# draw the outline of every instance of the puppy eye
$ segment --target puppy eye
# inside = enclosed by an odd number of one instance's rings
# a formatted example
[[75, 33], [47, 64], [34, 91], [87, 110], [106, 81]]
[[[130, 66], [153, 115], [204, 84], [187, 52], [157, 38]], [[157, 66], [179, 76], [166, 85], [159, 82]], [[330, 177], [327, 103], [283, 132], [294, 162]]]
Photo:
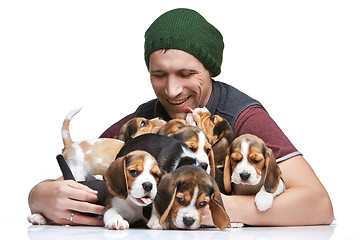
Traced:
[[214, 123], [215, 116], [213, 115], [211, 115], [210, 118], [210, 120]]
[[147, 125], [147, 121], [141, 121], [140, 126], [141, 127], [143, 127]]
[[202, 208], [206, 206], [207, 205], [207, 201], [203, 201], [199, 203], [199, 207]]
[[196, 149], [194, 147], [190, 147], [190, 149], [192, 152], [196, 152]]
[[140, 173], [136, 170], [130, 170], [128, 171], [131, 176], [134, 177], [138, 176], [139, 174]]
[[209, 154], [211, 150], [209, 147], [207, 150], [206, 148], [206, 154]]
[[155, 178], [159, 178], [159, 175], [156, 173], [154, 173], [153, 176]]
[[237, 164], [242, 160], [240, 159], [236, 159], [232, 158], [232, 161]]
[[177, 197], [177, 199], [176, 197], [177, 201], [180, 205], [184, 205], [186, 202], [185, 198]]
[[255, 164], [259, 163], [261, 160], [253, 159], [250, 160]]

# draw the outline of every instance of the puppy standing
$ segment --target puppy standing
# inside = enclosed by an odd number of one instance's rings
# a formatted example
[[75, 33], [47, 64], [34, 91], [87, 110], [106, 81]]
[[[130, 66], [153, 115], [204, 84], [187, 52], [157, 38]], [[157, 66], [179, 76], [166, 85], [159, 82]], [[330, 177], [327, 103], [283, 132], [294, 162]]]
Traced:
[[64, 145], [62, 152], [63, 155], [74, 176], [77, 181], [83, 181], [93, 179], [95, 175], [104, 175], [110, 163], [114, 161], [117, 154], [120, 150], [124, 144], [124, 142], [116, 139], [101, 138], [89, 140], [78, 142], [73, 142], [70, 136], [69, 126], [71, 119], [82, 109], [77, 109], [72, 111], [68, 114], [64, 120], [62, 128], [62, 137]]
[[217, 168], [222, 168], [224, 165], [224, 161], [228, 152], [229, 147], [233, 139], [233, 132], [231, 127], [229, 123], [224, 119], [218, 115], [212, 115], [206, 107], [200, 107], [193, 110], [189, 108], [185, 108], [188, 113], [186, 117], [186, 120], [189, 125], [197, 126], [205, 133], [208, 138], [213, 150], [214, 154], [214, 158], [215, 164]]
[[240, 136], [233, 141], [230, 147], [230, 152], [225, 161], [224, 174], [224, 180], [225, 190], [230, 193], [241, 195], [241, 194], [250, 195], [256, 194], [255, 199], [255, 203], [259, 211], [265, 211], [271, 207], [273, 202], [274, 197], [282, 193], [285, 189], [285, 185], [281, 178], [281, 170], [276, 162], [271, 149], [267, 147], [262, 139], [250, 134], [246, 134]]
[[[63, 122], [62, 129], [62, 137], [64, 145], [62, 152], [63, 156], [73, 175], [76, 181], [94, 180], [95, 175], [104, 175], [110, 163], [114, 161], [117, 154], [124, 144], [124, 142], [116, 139], [105, 139], [107, 138], [89, 140], [78, 142], [73, 142], [70, 136], [69, 126], [71, 119], [82, 109], [76, 109], [67, 114]], [[33, 224], [40, 225], [47, 224], [47, 220], [41, 213], [35, 213], [28, 216], [28, 221]]]
[[142, 151], [133, 151], [122, 157], [117, 158], [109, 167], [104, 177], [110, 194], [106, 207], [104, 215], [104, 222], [107, 229], [120, 230], [128, 229], [130, 224], [134, 223], [140, 220], [146, 220], [143, 216], [143, 207], [144, 207], [152, 203], [157, 193], [157, 184], [161, 176], [161, 172], [156, 161], [153, 156], [146, 152]]
[[183, 166], [163, 176], [158, 186], [158, 193], [154, 201], [153, 210], [152, 215], [148, 223], [148, 227], [154, 229], [186, 229], [191, 230], [198, 229], [201, 224], [202, 213], [205, 207], [209, 204], [210, 209], [215, 226], [222, 230], [229, 225], [229, 218], [224, 208], [220, 192], [215, 181], [202, 169], [198, 167], [189, 165], [190, 166]]

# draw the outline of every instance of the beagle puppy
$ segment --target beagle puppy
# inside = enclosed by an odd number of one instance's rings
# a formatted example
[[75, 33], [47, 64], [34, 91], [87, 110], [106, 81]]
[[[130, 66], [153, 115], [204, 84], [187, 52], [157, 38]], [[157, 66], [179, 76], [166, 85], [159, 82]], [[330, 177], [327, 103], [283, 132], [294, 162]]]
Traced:
[[177, 139], [183, 142], [195, 153], [196, 157], [200, 163], [200, 166], [204, 169], [208, 169], [208, 164], [210, 168], [208, 172], [214, 179], [215, 175], [214, 153], [208, 139], [204, 133], [200, 128], [193, 126], [185, 126], [173, 133], [173, 138]]
[[196, 166], [187, 165], [189, 166], [183, 166], [163, 176], [158, 186], [158, 193], [156, 196], [154, 201], [152, 214], [147, 226], [152, 229], [184, 229], [191, 230], [198, 229], [201, 224], [202, 213], [206, 205], [209, 205], [213, 220], [215, 226], [223, 230], [229, 225], [229, 218], [224, 208], [220, 192], [215, 181], [202, 169]]
[[171, 119], [163, 125], [161, 127], [159, 130], [158, 134], [168, 136], [173, 137], [173, 134], [180, 129], [188, 125], [188, 123], [183, 119]]
[[200, 107], [193, 110], [189, 108], [184, 109], [187, 113], [186, 120], [189, 125], [197, 126], [205, 133], [208, 138], [213, 150], [214, 154], [214, 160], [217, 168], [222, 168], [224, 165], [224, 161], [228, 150], [231, 143], [233, 139], [233, 132], [231, 127], [229, 123], [224, 119], [218, 115], [212, 115], [206, 107]]
[[172, 119], [162, 126], [159, 131], [158, 134], [167, 136], [172, 137], [181, 141], [188, 145], [191, 150], [195, 153], [197, 158], [204, 169], [207, 169], [207, 164], [210, 164], [210, 169], [211, 169], [210, 173], [214, 173], [215, 166], [214, 159], [214, 153], [210, 144], [207, 137], [201, 129], [197, 127], [188, 125], [185, 119]]
[[144, 134], [131, 139], [127, 140], [122, 148], [118, 154], [117, 157], [123, 156], [134, 150], [142, 150], [147, 152], [151, 154], [158, 162], [159, 166], [163, 173], [168, 173], [183, 165], [194, 165], [202, 167], [210, 174], [215, 177], [215, 170], [211, 168], [210, 163], [208, 158], [202, 160], [201, 158], [202, 164], [195, 153], [183, 142], [177, 139], [171, 137], [155, 134], [148, 133], [150, 134]]
[[152, 203], [157, 193], [157, 184], [161, 176], [161, 172], [154, 157], [145, 151], [133, 151], [121, 157], [118, 157], [109, 167], [104, 176], [104, 179], [109, 192], [109, 195], [105, 209], [104, 220], [105, 227], [112, 230], [122, 230], [129, 229], [129, 224], [142, 220], [146, 221], [143, 215], [143, 207], [144, 207]]
[[82, 181], [94, 179], [94, 175], [104, 175], [111, 162], [115, 160], [117, 154], [125, 143], [122, 141], [117, 139], [101, 138], [77, 142], [73, 142], [70, 136], [69, 126], [71, 120], [81, 109], [81, 108], [72, 111], [67, 115], [63, 122], [61, 133], [62, 133], [62, 138], [64, 145], [62, 152], [66, 162], [70, 168], [76, 181]]
[[274, 197], [282, 193], [285, 189], [285, 185], [281, 178], [281, 171], [274, 157], [271, 149], [266, 146], [263, 140], [254, 135], [249, 134], [245, 134], [236, 138], [231, 144], [229, 154], [225, 161], [224, 172], [224, 186], [226, 191], [233, 194], [244, 195], [251, 195], [256, 194], [255, 199], [255, 203], [259, 211], [265, 211], [271, 207], [273, 202]]
[[133, 138], [142, 134], [149, 133], [158, 133], [160, 129], [160, 128], [167, 122], [159, 118], [154, 118], [149, 120], [145, 118], [141, 117], [136, 117], [132, 119], [131, 119], [124, 124], [116, 135], [115, 138], [120, 140], [125, 141], [130, 138]]

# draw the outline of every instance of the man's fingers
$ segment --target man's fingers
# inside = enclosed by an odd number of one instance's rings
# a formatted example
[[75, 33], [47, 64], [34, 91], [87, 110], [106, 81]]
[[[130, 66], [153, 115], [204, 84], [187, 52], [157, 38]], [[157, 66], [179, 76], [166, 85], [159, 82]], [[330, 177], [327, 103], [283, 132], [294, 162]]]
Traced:
[[90, 213], [101, 215], [102, 215], [104, 210], [104, 206], [94, 204], [86, 202], [76, 201], [72, 200], [69, 204], [68, 209], [74, 210], [74, 211]]
[[97, 195], [98, 192], [97, 191], [92, 189], [85, 185], [72, 180], [67, 180], [67, 183], [70, 187], [81, 190], [88, 192], [88, 193]]
[[[67, 190], [66, 195], [68, 198], [73, 199], [79, 201], [96, 202], [98, 199], [97, 195], [97, 191], [92, 190], [86, 186], [75, 182], [68, 183], [68, 185], [69, 186], [70, 186]], [[88, 190], [90, 189], [91, 191]]]
[[104, 224], [103, 219], [100, 217], [92, 217], [84, 215], [78, 212], [66, 211], [66, 214], [59, 223], [65, 225], [90, 225], [103, 226]]

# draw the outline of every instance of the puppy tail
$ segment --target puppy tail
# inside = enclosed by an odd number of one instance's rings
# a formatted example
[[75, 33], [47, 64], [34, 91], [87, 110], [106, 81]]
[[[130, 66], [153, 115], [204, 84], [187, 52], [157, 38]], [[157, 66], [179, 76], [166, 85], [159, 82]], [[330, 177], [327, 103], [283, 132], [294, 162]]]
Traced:
[[62, 137], [64, 145], [64, 147], [68, 146], [74, 143], [71, 138], [70, 135], [69, 127], [71, 119], [78, 113], [80, 112], [82, 108], [78, 108], [68, 113], [63, 122], [62, 129], [61, 128]]

